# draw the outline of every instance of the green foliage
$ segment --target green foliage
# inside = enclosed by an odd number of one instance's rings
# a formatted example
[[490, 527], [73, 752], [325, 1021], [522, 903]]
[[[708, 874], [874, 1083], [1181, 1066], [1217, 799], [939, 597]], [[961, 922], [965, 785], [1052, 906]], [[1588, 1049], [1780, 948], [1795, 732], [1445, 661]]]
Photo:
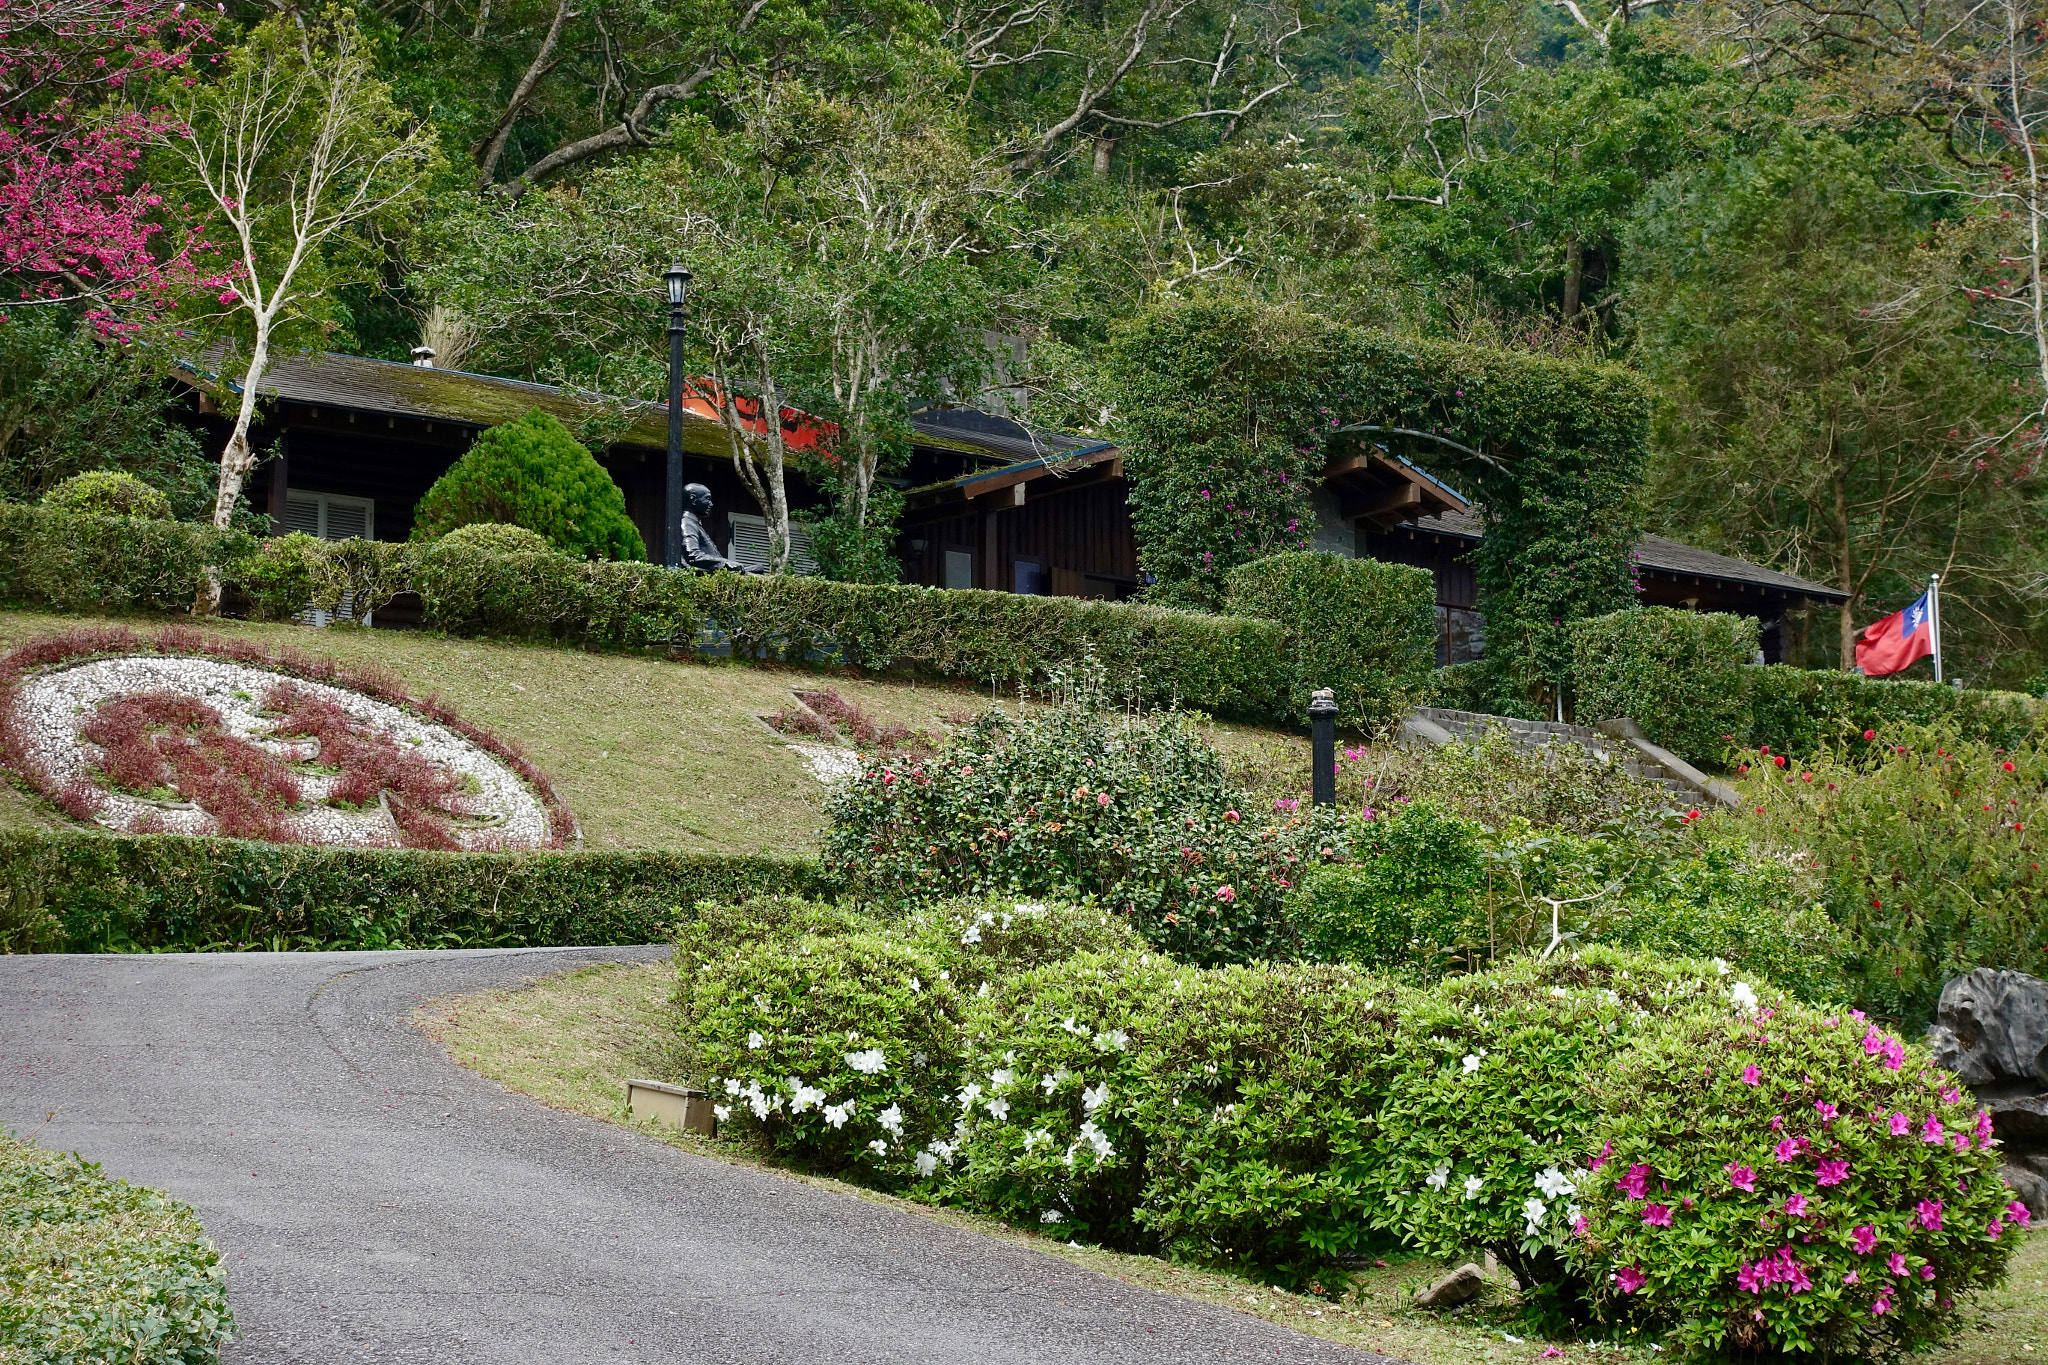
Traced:
[[1755, 619], [1722, 613], [1700, 613], [1655, 607], [1637, 607], [1575, 623], [1571, 632], [1578, 719], [1583, 724], [1623, 717], [1634, 719], [1650, 741], [1695, 764], [1719, 765], [1728, 748], [1725, 736], [1748, 731], [1743, 672], [1756, 654], [1758, 629]]
[[1666, 793], [1634, 778], [1620, 765], [1599, 760], [1577, 745], [1534, 748], [1518, 745], [1504, 727], [1493, 726], [1477, 738], [1405, 753], [1372, 752], [1377, 767], [1370, 803], [1387, 809], [1405, 801], [1424, 802], [1473, 820], [1492, 830], [1507, 829], [1519, 820], [1537, 828], [1590, 834], [1617, 824], [1641, 824], [1667, 803]]
[[152, 1189], [105, 1176], [97, 1163], [49, 1151], [0, 1131], [0, 1360], [29, 1362], [118, 1361], [165, 1365], [199, 1365], [217, 1360], [220, 1348], [236, 1336], [222, 1259], [190, 1207]]
[[1840, 741], [1852, 740], [1866, 730], [1889, 731], [1902, 725], [1951, 727], [1962, 737], [2004, 747], [2018, 747], [2041, 732], [2048, 713], [2040, 699], [2020, 693], [1955, 687], [1898, 678], [1873, 679], [1847, 673], [1775, 666], [1747, 669], [1743, 676], [1750, 722], [1747, 742], [1787, 754], [1812, 754]]
[[1730, 998], [1712, 966], [1590, 948], [1569, 957], [1528, 958], [1491, 972], [1448, 980], [1409, 1006], [1388, 1066], [1392, 1077], [1379, 1118], [1379, 1139], [1350, 1172], [1375, 1222], [1432, 1256], [1449, 1257], [1476, 1246], [1493, 1252], [1526, 1288], [1569, 1301], [1576, 1291], [1566, 1260], [1580, 1170], [1593, 1156], [1598, 1113], [1587, 1101], [1587, 1079], [1629, 1042], [1647, 1019]]
[[1015, 901], [1001, 898], [987, 901], [952, 901], [914, 911], [907, 923], [913, 942], [944, 969], [948, 977], [961, 992], [986, 995], [985, 987], [1013, 975], [1084, 953], [1102, 953], [1127, 957], [1141, 952], [1145, 943], [1125, 920], [1093, 903]]
[[1141, 1221], [1176, 1256], [1254, 1270], [1292, 1288], [1307, 1288], [1340, 1258], [1366, 1249], [1381, 1196], [1358, 1179], [1379, 1137], [1376, 1119], [1389, 1077], [1388, 1058], [1404, 1009], [1402, 994], [1389, 983], [1342, 968], [1262, 965], [1201, 973], [1162, 999], [1146, 1045], [1148, 1087], [1140, 1106], [1140, 1123], [1151, 1153]]
[[1476, 940], [1484, 942], [1483, 890], [1486, 878], [1479, 826], [1422, 802], [1369, 822], [1353, 837], [1351, 862], [1310, 867], [1287, 899], [1287, 912], [1299, 936], [1304, 955], [1317, 961], [1346, 962], [1424, 981], [1467, 963], [1466, 954]]
[[1323, 464], [1329, 430], [1355, 423], [1422, 431], [1430, 436], [1367, 435], [1446, 475], [1484, 508], [1485, 532], [1474, 561], [1487, 622], [1490, 666], [1515, 694], [1534, 700], [1568, 675], [1570, 623], [1625, 606], [1632, 594], [1628, 555], [1635, 538], [1648, 428], [1648, 399], [1639, 381], [1621, 368], [1367, 332], [1289, 309], [1198, 298], [1152, 306], [1118, 331], [1110, 349], [1111, 397], [1124, 427], [1141, 563], [1172, 590], [1202, 596], [1206, 563], [1229, 565], [1260, 556], [1297, 516], [1248, 501], [1257, 522], [1228, 537], [1201, 515], [1176, 528], [1200, 500], [1198, 483], [1212, 464], [1293, 485]]
[[443, 547], [460, 547], [492, 555], [506, 555], [549, 552], [554, 549], [545, 536], [521, 526], [494, 522], [473, 522], [456, 528], [437, 537], [434, 543]]
[[485, 431], [420, 500], [415, 509], [414, 539], [429, 540], [471, 523], [503, 523], [527, 528], [542, 536], [562, 552], [582, 558], [645, 560], [645, 545], [626, 512], [623, 496], [609, 475], [557, 419], [536, 409], [523, 417]]
[[1424, 690], [1436, 649], [1435, 588], [1428, 570], [1326, 553], [1294, 552], [1268, 556], [1234, 568], [1228, 574], [1224, 610], [1231, 615], [1275, 620], [1286, 629], [1286, 715], [1305, 724], [1310, 693], [1319, 687], [1335, 690], [1340, 722], [1354, 729], [1376, 729], [1404, 716]]
[[894, 904], [947, 896], [1042, 895], [1097, 899], [1136, 926], [1153, 945], [1197, 961], [1244, 960], [1273, 953], [1286, 942], [1280, 900], [1303, 864], [1335, 853], [1340, 825], [1329, 816], [1268, 824], [1252, 816], [1246, 795], [1228, 786], [1220, 758], [1177, 713], [1136, 721], [1069, 704], [1012, 721], [999, 712], [984, 713], [934, 757], [919, 763], [877, 758], [833, 794], [822, 865], [849, 893], [866, 902]]
[[60, 925], [63, 951], [380, 948], [634, 944], [663, 941], [684, 907], [705, 899], [733, 899], [747, 893], [802, 890], [812, 884], [810, 865], [761, 857], [730, 857], [660, 852], [466, 853], [338, 848], [175, 836], [119, 837], [87, 833], [16, 832], [0, 835], [0, 881], [16, 896], [34, 900]]
[[142, 611], [169, 614], [187, 611], [204, 567], [240, 558], [254, 550], [254, 539], [238, 531], [223, 532], [205, 524], [95, 515], [20, 504], [0, 503], [0, 600], [67, 613]]
[[130, 517], [149, 520], [172, 520], [169, 501], [160, 491], [131, 474], [117, 470], [94, 470], [72, 475], [52, 487], [40, 500], [42, 505], [66, 511], [96, 515]]
[[1756, 846], [1811, 867], [1819, 883], [1817, 898], [1850, 939], [1843, 965], [1854, 1001], [1893, 1020], [1927, 1020], [1945, 980], [1980, 966], [2048, 971], [2048, 883], [2039, 869], [2048, 830], [2048, 752], [2037, 739], [2009, 751], [1946, 731], [1899, 726], [1795, 760], [1756, 751], [1745, 753], [1738, 780], [1743, 804], [1719, 818]]
[[253, 550], [225, 567], [225, 576], [241, 592], [254, 619], [268, 621], [291, 619], [307, 607], [314, 596], [315, 573], [326, 543], [305, 532], [294, 532], [264, 541]]
[[713, 1096], [721, 1125], [821, 1169], [858, 1168], [880, 1184], [901, 1186], [931, 1179], [956, 1148], [948, 1133], [956, 1115], [950, 1083], [960, 1072], [959, 996], [936, 962], [898, 937], [878, 930], [762, 939], [696, 964], [690, 980], [678, 981], [689, 1029], [685, 1042]]
[[450, 634], [615, 650], [652, 648], [687, 653], [695, 651], [702, 622], [700, 600], [705, 585], [702, 576], [630, 561], [578, 559], [549, 550], [501, 555], [460, 539], [453, 533], [412, 549], [411, 588], [421, 596], [425, 625]]
[[1148, 1249], [1157, 1239], [1135, 1221], [1147, 1176], [1147, 1135], [1137, 1113], [1150, 1092], [1151, 1076], [1141, 1060], [1170, 1000], [1199, 977], [1168, 959], [1125, 949], [1082, 953], [1005, 975], [986, 996], [969, 1001], [965, 1023], [969, 1040], [964, 1077], [977, 1091], [965, 1106], [970, 1124], [957, 1168], [946, 1184], [945, 1198], [1048, 1233], [1124, 1249]]
[[1577, 1194], [1588, 1225], [1574, 1252], [1606, 1316], [1661, 1332], [1667, 1350], [1703, 1358], [1880, 1359], [1931, 1346], [1953, 1334], [1960, 1295], [1998, 1283], [2028, 1218], [2001, 1180], [1988, 1118], [1916, 1049], [1857, 1021], [1791, 1005], [1756, 1012], [1707, 1010], [1677, 1019], [1594, 1076], [1600, 1150]]

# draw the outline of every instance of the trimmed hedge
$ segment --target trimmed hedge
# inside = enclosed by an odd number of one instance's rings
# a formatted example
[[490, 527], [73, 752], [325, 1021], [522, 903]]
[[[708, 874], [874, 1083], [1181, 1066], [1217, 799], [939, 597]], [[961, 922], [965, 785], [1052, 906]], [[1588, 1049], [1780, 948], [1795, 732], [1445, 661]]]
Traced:
[[83, 832], [0, 833], [0, 886], [8, 893], [5, 920], [24, 946], [67, 951], [198, 950], [251, 946], [289, 949], [603, 945], [661, 942], [695, 902], [810, 890], [815, 879], [811, 864], [754, 856], [695, 855], [666, 851], [471, 853], [338, 848], [175, 836], [124, 837]]
[[1229, 573], [1225, 610], [1233, 615], [1277, 621], [1285, 625], [1283, 715], [1305, 724], [1310, 692], [1322, 687], [1333, 688], [1344, 724], [1370, 728], [1400, 719], [1427, 690], [1436, 647], [1435, 588], [1428, 569], [1307, 551], [1276, 554], [1238, 566]]
[[1745, 670], [1745, 699], [1749, 713], [1748, 744], [1768, 746], [1775, 753], [1810, 754], [1831, 742], [1904, 724], [1940, 726], [1954, 731], [1958, 737], [2012, 749], [2040, 730], [2048, 712], [2041, 699], [2019, 693], [1979, 689], [1961, 689], [1931, 682], [1870, 678], [1842, 672], [1798, 669], [1776, 665]]
[[149, 612], [176, 614], [189, 609], [203, 569], [253, 553], [258, 543], [245, 533], [219, 530], [212, 525], [74, 512], [57, 508], [0, 502], [0, 600], [64, 612]]
[[1758, 625], [1753, 619], [1726, 613], [1698, 613], [1662, 607], [1636, 607], [1574, 623], [1571, 632], [1578, 718], [1582, 724], [1623, 717], [1634, 719], [1651, 741], [1694, 763], [1718, 765], [1727, 750], [1726, 736], [1746, 733], [1748, 719], [1743, 675], [1758, 646]]
[[0, 1360], [29, 1362], [120, 1361], [148, 1365], [196, 1365], [217, 1360], [219, 1348], [236, 1335], [221, 1258], [190, 1207], [159, 1192], [107, 1177], [97, 1165], [0, 1133]]

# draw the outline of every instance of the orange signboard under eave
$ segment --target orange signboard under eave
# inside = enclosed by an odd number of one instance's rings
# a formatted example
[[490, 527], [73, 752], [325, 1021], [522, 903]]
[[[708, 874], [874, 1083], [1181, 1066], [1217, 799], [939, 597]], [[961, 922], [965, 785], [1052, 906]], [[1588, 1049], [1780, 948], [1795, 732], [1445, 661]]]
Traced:
[[[765, 435], [767, 429], [762, 417], [761, 399], [738, 394], [728, 397], [716, 382], [702, 377], [686, 379], [682, 405], [684, 410], [713, 421], [722, 421], [720, 407], [728, 400], [741, 426], [757, 434]], [[829, 456], [840, 431], [836, 424], [819, 420], [797, 409], [785, 406], [778, 409], [784, 447], [793, 451], [812, 450]]]

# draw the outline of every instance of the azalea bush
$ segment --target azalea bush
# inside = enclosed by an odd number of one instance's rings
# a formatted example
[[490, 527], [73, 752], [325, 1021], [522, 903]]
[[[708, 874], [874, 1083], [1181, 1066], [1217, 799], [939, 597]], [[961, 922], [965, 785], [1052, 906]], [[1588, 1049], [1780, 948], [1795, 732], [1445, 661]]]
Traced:
[[931, 1179], [955, 1151], [953, 1093], [961, 1062], [960, 1000], [937, 963], [902, 939], [879, 928], [840, 933], [765, 937], [693, 964], [690, 974], [678, 980], [679, 1014], [693, 1079], [710, 1093], [720, 1127], [821, 1170], [852, 1169], [881, 1185], [895, 1188]]
[[912, 904], [946, 897], [1011, 895], [1092, 898], [1128, 920], [1156, 947], [1195, 962], [1240, 961], [1284, 951], [1290, 940], [1281, 900], [1307, 865], [1341, 857], [1346, 823], [1327, 809], [1261, 819], [1227, 779], [1221, 759], [1179, 712], [1135, 718], [1075, 703], [1013, 719], [993, 710], [978, 717], [940, 753], [925, 760], [874, 759], [834, 793], [822, 860], [826, 873], [864, 904]]
[[941, 965], [957, 990], [983, 996], [1010, 976], [1090, 951], [1125, 956], [1140, 954], [1145, 943], [1124, 919], [1093, 902], [1032, 902], [1000, 898], [986, 901], [949, 901], [915, 911], [907, 922], [912, 941]]
[[1946, 980], [1980, 966], [2007, 967], [2048, 975], [2048, 882], [2040, 868], [2048, 856], [2048, 746], [2035, 740], [2013, 749], [1957, 738], [1952, 730], [1873, 730], [1799, 760], [1760, 747], [1741, 753], [1736, 779], [1744, 802], [1715, 821], [1807, 872], [1816, 885], [1815, 897], [1851, 939], [1844, 964], [1853, 1001], [1892, 1020], [1926, 1020]]
[[957, 1170], [947, 1187], [947, 1198], [1048, 1233], [1131, 1250], [1148, 1248], [1154, 1239], [1135, 1221], [1147, 1174], [1147, 1145], [1136, 1115], [1151, 1085], [1141, 1056], [1161, 1011], [1200, 975], [1162, 956], [1127, 950], [1081, 954], [1007, 977], [967, 1009], [967, 1064], [959, 1098], [970, 1128]]
[[1382, 1135], [1379, 1123], [1393, 1041], [1403, 1024], [1404, 996], [1393, 984], [1343, 967], [1262, 965], [1202, 972], [1160, 996], [1159, 1021], [1146, 1027], [1147, 1086], [1137, 1117], [1150, 1162], [1139, 1221], [1176, 1257], [1243, 1268], [1297, 1289], [1338, 1283], [1344, 1273], [1334, 1263], [1371, 1245], [1373, 1213], [1384, 1196], [1360, 1177]]
[[1857, 1015], [1746, 1002], [1681, 1016], [1628, 1051], [1594, 1080], [1589, 1107], [1598, 1109], [1600, 1146], [1577, 1185], [1581, 1223], [1571, 1251], [1606, 1316], [1663, 1334], [1665, 1346], [1700, 1356], [1782, 1356], [1800, 1359], [1872, 1359], [1930, 1346], [1954, 1329], [1959, 1296], [1997, 1283], [2029, 1218], [2000, 1178], [1990, 1121], [1926, 1055]]
[[1566, 1254], [1599, 1116], [1586, 1097], [1588, 1079], [1655, 1019], [1710, 1003], [1755, 998], [1755, 989], [1704, 964], [1591, 948], [1572, 955], [1524, 959], [1490, 972], [1451, 979], [1409, 1004], [1386, 1065], [1391, 1074], [1375, 1140], [1346, 1170], [1373, 1222], [1429, 1255], [1446, 1258], [1484, 1247], [1557, 1312], [1568, 1311], [1580, 1292]]

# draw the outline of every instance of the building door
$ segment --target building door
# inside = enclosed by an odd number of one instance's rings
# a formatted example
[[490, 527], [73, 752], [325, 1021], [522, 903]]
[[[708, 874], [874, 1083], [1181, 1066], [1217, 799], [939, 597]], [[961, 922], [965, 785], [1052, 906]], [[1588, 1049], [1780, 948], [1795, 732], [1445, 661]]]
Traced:
[[[374, 539], [375, 503], [370, 499], [288, 488], [284, 520], [286, 532], [302, 532], [321, 540]], [[324, 627], [332, 622], [329, 614], [319, 609], [309, 608], [297, 618], [308, 624]], [[353, 603], [345, 594], [341, 604], [342, 616], [353, 619]], [[361, 624], [370, 625], [370, 618], [364, 617]]]

